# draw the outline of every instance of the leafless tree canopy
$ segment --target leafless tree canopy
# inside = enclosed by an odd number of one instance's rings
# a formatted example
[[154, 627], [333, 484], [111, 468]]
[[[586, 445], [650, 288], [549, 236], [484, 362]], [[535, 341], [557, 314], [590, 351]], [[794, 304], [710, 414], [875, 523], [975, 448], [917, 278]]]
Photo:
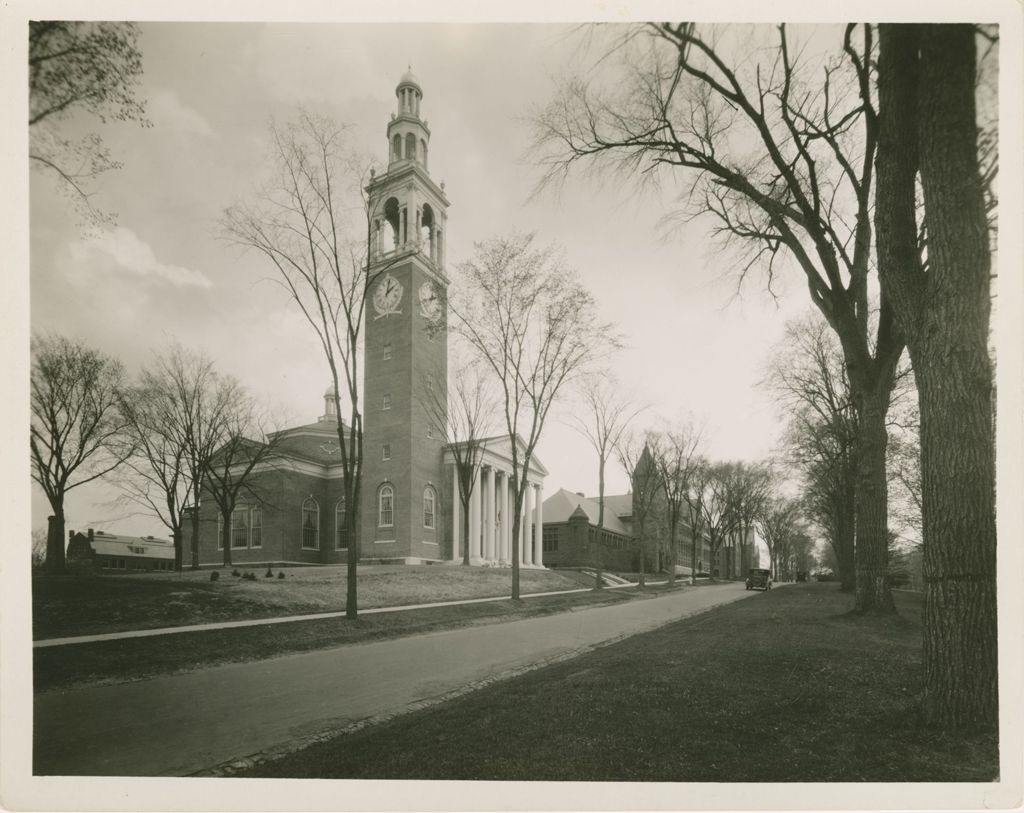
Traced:
[[[158, 354], [150, 365], [141, 371], [137, 383], [122, 394], [120, 407], [134, 452], [128, 459], [120, 484], [127, 498], [155, 514], [170, 531], [175, 542], [176, 570], [182, 566], [182, 537], [184, 510], [187, 504], [198, 505], [203, 480], [214, 453], [227, 439], [227, 421], [241, 389], [233, 379], [217, 375], [210, 359], [174, 345], [165, 354]], [[192, 566], [198, 566], [198, 514], [194, 512]]]
[[583, 378], [578, 387], [581, 408], [572, 412], [571, 424], [590, 444], [598, 458], [598, 504], [597, 543], [594, 548], [595, 587], [603, 587], [601, 539], [604, 526], [606, 464], [624, 437], [632, 421], [643, 411], [644, 407], [635, 405], [631, 395], [610, 372], [602, 371]]
[[117, 404], [124, 373], [122, 364], [79, 341], [56, 335], [35, 335], [32, 342], [31, 391], [31, 443], [32, 477], [45, 492], [54, 516], [56, 528], [50, 528], [47, 562], [49, 568], [59, 572], [64, 566], [64, 499], [68, 491], [100, 478], [121, 464], [131, 449], [122, 443], [123, 421]]
[[[511, 442], [515, 504], [513, 524], [513, 598], [518, 598], [518, 538], [527, 471], [548, 414], [565, 387], [620, 344], [614, 326], [598, 319], [596, 302], [554, 248], [535, 246], [533, 234], [493, 238], [477, 245], [474, 257], [460, 266], [449, 303], [453, 330], [464, 339], [493, 376], [508, 438]], [[520, 451], [518, 438], [525, 444]]]
[[[368, 274], [369, 221], [365, 188], [371, 162], [348, 145], [344, 126], [303, 111], [296, 121], [283, 126], [271, 125], [274, 177], [259, 190], [252, 204], [237, 203], [226, 211], [221, 224], [227, 238], [243, 248], [254, 250], [268, 260], [274, 269], [273, 281], [282, 286], [314, 331], [329, 367], [334, 388], [345, 505], [351, 506], [346, 531], [352, 535], [358, 527], [363, 455], [363, 428], [359, 394], [361, 337], [369, 279]], [[356, 544], [348, 544], [347, 617], [357, 616], [356, 574], [358, 551]], [[340, 408], [343, 397], [348, 409]]]
[[62, 135], [59, 122], [75, 110], [85, 109], [101, 120], [135, 121], [147, 127], [144, 104], [135, 94], [142, 71], [142, 58], [137, 46], [138, 27], [132, 23], [46, 20], [29, 22], [29, 107], [30, 159], [33, 164], [56, 174], [61, 190], [69, 194], [80, 214], [92, 224], [111, 223], [114, 215], [100, 211], [92, 205], [92, 183], [99, 174], [119, 167], [98, 135], [93, 132], [74, 142]]

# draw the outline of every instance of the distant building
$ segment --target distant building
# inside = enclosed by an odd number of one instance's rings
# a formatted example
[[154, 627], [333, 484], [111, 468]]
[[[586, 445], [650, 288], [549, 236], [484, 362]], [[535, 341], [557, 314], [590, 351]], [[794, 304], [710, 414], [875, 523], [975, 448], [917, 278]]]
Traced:
[[118, 573], [160, 571], [174, 571], [174, 548], [172, 540], [153, 537], [138, 537], [109, 534], [89, 528], [86, 533], [70, 531], [66, 557], [69, 564], [86, 565], [101, 573]]

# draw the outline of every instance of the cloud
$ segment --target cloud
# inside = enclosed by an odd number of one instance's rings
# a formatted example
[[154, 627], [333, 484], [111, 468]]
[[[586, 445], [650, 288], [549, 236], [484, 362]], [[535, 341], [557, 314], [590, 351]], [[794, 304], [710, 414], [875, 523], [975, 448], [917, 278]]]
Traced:
[[106, 275], [113, 271], [126, 271], [142, 277], [155, 277], [177, 287], [196, 287], [209, 288], [212, 284], [203, 272], [179, 266], [159, 262], [152, 248], [131, 230], [122, 225], [96, 236], [71, 243], [69, 247], [72, 263], [67, 275], [74, 282], [89, 284], [100, 276]]
[[153, 92], [147, 101], [147, 117], [153, 122], [156, 127], [165, 127], [186, 135], [196, 135], [206, 137], [214, 136], [214, 130], [203, 116], [196, 110], [183, 104], [173, 91], [165, 90], [159, 90]]

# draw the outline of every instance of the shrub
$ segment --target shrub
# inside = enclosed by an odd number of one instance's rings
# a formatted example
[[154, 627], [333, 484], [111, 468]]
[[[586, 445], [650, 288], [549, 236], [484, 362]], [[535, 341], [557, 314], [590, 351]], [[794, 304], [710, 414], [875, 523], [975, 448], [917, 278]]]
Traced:
[[217, 581], [219, 578], [219, 571], [214, 570], [210, 574], [210, 580], [213, 581]]
[[241, 575], [240, 571], [236, 568], [232, 571], [232, 576], [237, 577]]
[[252, 571], [243, 573], [242, 578], [245, 580], [256, 581], [256, 574]]
[[274, 575], [271, 568], [268, 565], [268, 568], [265, 574], [265, 578], [272, 578]]
[[285, 577], [285, 573], [282, 571], [280, 571], [277, 576], [278, 579], [284, 579]]

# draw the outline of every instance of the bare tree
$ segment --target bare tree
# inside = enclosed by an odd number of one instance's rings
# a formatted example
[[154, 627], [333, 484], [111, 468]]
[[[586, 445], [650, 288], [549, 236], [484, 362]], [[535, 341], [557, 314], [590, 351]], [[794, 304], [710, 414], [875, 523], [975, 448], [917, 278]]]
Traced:
[[175, 569], [181, 571], [184, 558], [183, 543], [185, 519], [191, 513], [192, 531], [191, 567], [198, 568], [199, 512], [185, 510], [189, 505], [198, 506], [204, 477], [214, 453], [225, 440], [225, 419], [238, 394], [238, 385], [232, 380], [216, 376], [211, 360], [175, 345], [165, 354], [156, 356], [151, 366], [143, 369], [136, 384], [122, 394], [120, 407], [134, 451], [126, 462], [121, 483], [127, 499], [143, 506], [156, 515], [170, 531], [175, 547]]
[[514, 499], [512, 537], [512, 599], [519, 599], [519, 536], [529, 467], [551, 407], [566, 385], [619, 344], [613, 325], [599, 320], [594, 298], [581, 284], [554, 248], [536, 248], [532, 234], [496, 238], [477, 244], [474, 258], [460, 265], [460, 276], [449, 304], [455, 328], [494, 376], [511, 450]]
[[706, 490], [701, 501], [704, 526], [708, 535], [712, 577], [716, 575], [715, 570], [720, 558], [720, 552], [731, 534], [735, 532], [739, 524], [738, 499], [739, 466], [735, 463], [723, 462], [711, 465], [706, 482]]
[[[695, 584], [696, 576], [702, 562], [700, 555], [702, 551], [705, 530], [704, 511], [705, 501], [708, 495], [710, 481], [714, 473], [712, 465], [705, 456], [698, 456], [693, 462], [690, 476], [687, 481], [683, 495], [691, 533], [691, 572], [690, 583]], [[712, 569], [710, 562], [707, 569]]]
[[879, 129], [872, 99], [875, 32], [871, 26], [847, 25], [837, 38], [835, 52], [814, 63], [808, 50], [793, 44], [785, 26], [779, 26], [771, 46], [749, 42], [766, 29], [662, 23], [630, 29], [612, 49], [623, 57], [624, 69], [607, 92], [597, 90], [593, 71], [587, 80], [568, 81], [557, 99], [536, 117], [537, 139], [548, 182], [563, 178], [575, 162], [601, 158], [626, 174], [655, 179], [680, 173], [688, 180], [685, 198], [691, 215], [705, 215], [714, 222], [713, 233], [746, 255], [739, 278], [762, 263], [770, 291], [777, 265], [784, 257], [801, 270], [811, 299], [839, 338], [858, 416], [857, 571], [856, 610], [891, 612], [894, 608], [886, 579], [887, 527], [885, 410], [903, 343], [887, 293], [883, 290], [874, 327], [870, 319], [869, 282], [874, 271], [872, 229], [873, 179]]
[[458, 554], [460, 536], [465, 542], [463, 548], [463, 565], [471, 565], [470, 524], [470, 505], [472, 493], [479, 475], [480, 462], [497, 404], [492, 389], [480, 360], [459, 362], [454, 365], [454, 374], [449, 380], [447, 388], [434, 386], [434, 380], [444, 380], [438, 375], [426, 375], [419, 385], [419, 397], [431, 423], [453, 455], [459, 493], [453, 496], [461, 503], [460, 528], [453, 528], [453, 558]]
[[[675, 568], [678, 557], [678, 528], [684, 512], [687, 508], [687, 498], [703, 461], [700, 454], [704, 431], [690, 422], [682, 422], [658, 434], [653, 438], [653, 454], [661, 479], [666, 501], [666, 518], [668, 529], [669, 584], [675, 586]], [[695, 571], [696, 561], [691, 561], [691, 584]]]
[[266, 418], [261, 414], [254, 400], [237, 385], [231, 403], [224, 411], [223, 420], [224, 442], [219, 446], [206, 467], [204, 489], [217, 507], [224, 566], [231, 566], [232, 516], [241, 498], [246, 497], [261, 506], [272, 498], [261, 485], [261, 473], [276, 466], [277, 440], [280, 436], [269, 431]]
[[855, 532], [858, 419], [840, 347], [823, 319], [801, 318], [787, 324], [784, 338], [771, 356], [762, 383], [776, 398], [788, 417], [783, 441], [787, 462], [799, 470], [806, 507], [835, 550], [843, 590], [852, 592], [855, 587]]
[[90, 184], [101, 173], [119, 167], [97, 134], [89, 134], [74, 142], [62, 135], [58, 122], [77, 110], [86, 110], [105, 122], [109, 119], [138, 122], [146, 127], [144, 103], [135, 96], [142, 70], [142, 57], [137, 45], [139, 29], [133, 23], [113, 22], [45, 20], [29, 22], [29, 113], [30, 159], [34, 166], [56, 174], [61, 190], [69, 194], [79, 212], [93, 224], [110, 223], [114, 216], [99, 211], [92, 205]]
[[123, 420], [118, 408], [119, 392], [124, 374], [122, 363], [80, 342], [57, 335], [35, 335], [32, 341], [31, 388], [31, 443], [32, 477], [44, 491], [53, 513], [49, 518], [46, 566], [51, 574], [65, 571], [65, 525], [64, 500], [69, 491], [103, 477], [121, 464], [132, 448], [123, 442]]
[[768, 502], [758, 522], [762, 538], [769, 550], [770, 564], [774, 578], [778, 580], [783, 577], [783, 564], [787, 559], [792, 548], [794, 536], [801, 531], [801, 509], [798, 501], [776, 495]]
[[973, 25], [881, 25], [878, 67], [878, 190], [875, 217], [881, 286], [905, 339], [916, 375], [920, 404], [925, 603], [924, 666], [924, 705], [929, 719], [950, 727], [998, 725], [998, 660], [996, 585], [995, 466], [992, 365], [989, 357], [991, 278], [990, 226], [994, 219], [985, 196], [995, 170], [987, 174], [983, 162], [993, 151], [979, 136], [979, 110], [976, 103], [979, 32]]
[[744, 576], [744, 569], [750, 564], [744, 564], [742, 553], [759, 517], [763, 514], [774, 485], [774, 475], [768, 463], [746, 463], [742, 461], [736, 464], [733, 482], [733, 499], [736, 522], [736, 529], [741, 555], [736, 576]]
[[598, 457], [598, 508], [597, 539], [593, 552], [593, 561], [595, 572], [595, 589], [603, 588], [603, 538], [605, 502], [605, 471], [607, 462], [618, 446], [630, 424], [645, 407], [635, 405], [631, 396], [610, 373], [601, 373], [584, 379], [579, 388], [583, 411], [574, 411], [571, 421], [572, 426], [588, 440]]
[[645, 587], [646, 556], [648, 541], [657, 512], [658, 504], [664, 493], [660, 472], [650, 448], [653, 439], [649, 432], [633, 432], [624, 437], [616, 448], [618, 458], [631, 483], [632, 501], [633, 532], [639, 555], [639, 588]]
[[[271, 128], [276, 176], [256, 195], [257, 204], [236, 204], [226, 211], [221, 225], [228, 238], [243, 248], [255, 250], [269, 261], [275, 272], [274, 280], [281, 285], [314, 331], [328, 365], [334, 387], [344, 503], [347, 507], [347, 571], [346, 618], [357, 618], [357, 534], [363, 469], [363, 421], [360, 402], [360, 340], [369, 285], [368, 256], [371, 220], [364, 191], [370, 164], [348, 145], [344, 126], [302, 111], [296, 122]], [[374, 276], [390, 266], [375, 267]], [[341, 411], [342, 397], [347, 411]]]

